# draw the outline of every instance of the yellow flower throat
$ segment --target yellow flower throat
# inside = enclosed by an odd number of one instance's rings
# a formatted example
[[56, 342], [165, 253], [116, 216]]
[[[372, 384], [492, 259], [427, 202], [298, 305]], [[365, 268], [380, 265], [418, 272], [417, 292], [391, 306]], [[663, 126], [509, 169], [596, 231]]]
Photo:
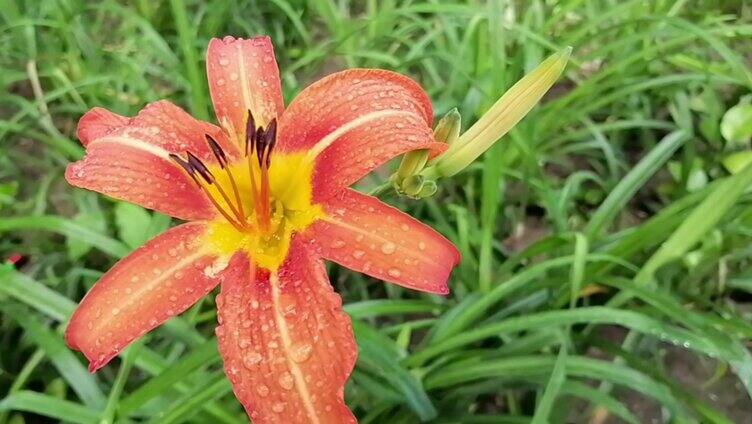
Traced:
[[205, 165], [192, 154], [187, 153], [187, 160], [171, 154], [172, 159], [184, 169], [203, 190], [222, 216], [209, 224], [208, 239], [209, 248], [227, 259], [236, 252], [244, 251], [257, 267], [275, 270], [282, 264], [287, 256], [292, 234], [305, 229], [324, 214], [322, 207], [312, 203], [312, 183], [313, 161], [306, 153], [274, 154], [274, 161], [270, 160], [276, 134], [276, 122], [272, 121], [265, 131], [261, 128], [248, 130], [251, 141], [246, 143], [245, 157], [230, 164], [218, 143], [207, 135], [207, 141], [217, 159], [217, 164]]

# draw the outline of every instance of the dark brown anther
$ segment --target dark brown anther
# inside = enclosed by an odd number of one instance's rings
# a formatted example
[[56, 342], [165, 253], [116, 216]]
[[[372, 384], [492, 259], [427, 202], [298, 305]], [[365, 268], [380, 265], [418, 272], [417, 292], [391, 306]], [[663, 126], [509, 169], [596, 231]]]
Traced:
[[266, 154], [265, 158], [267, 169], [270, 165], [272, 151], [276, 143], [277, 125], [276, 117], [270, 121], [270, 122], [264, 134], [265, 140], [266, 150]]
[[256, 131], [255, 120], [250, 109], [249, 108], [248, 112], [246, 124], [246, 135], [245, 154], [248, 155], [253, 152], [256, 146], [255, 145]]
[[266, 135], [265, 137], [266, 132], [264, 128], [258, 127], [255, 134], [255, 145], [257, 158], [260, 167], [263, 162], [263, 158], [266, 150]]
[[213, 176], [206, 166], [196, 156], [189, 152], [186, 152], [188, 157], [188, 162], [189, 166], [199, 174], [200, 174], [205, 181], [211, 185], [214, 181]]
[[214, 138], [209, 135], [210, 134], [205, 134], [206, 140], [212, 151], [214, 155], [217, 159], [221, 167], [225, 168], [228, 162], [225, 154], [221, 147]]
[[169, 157], [188, 173], [195, 182], [198, 183], [196, 179], [195, 172], [191, 165], [186, 161], [181, 158], [177, 155], [170, 152]]

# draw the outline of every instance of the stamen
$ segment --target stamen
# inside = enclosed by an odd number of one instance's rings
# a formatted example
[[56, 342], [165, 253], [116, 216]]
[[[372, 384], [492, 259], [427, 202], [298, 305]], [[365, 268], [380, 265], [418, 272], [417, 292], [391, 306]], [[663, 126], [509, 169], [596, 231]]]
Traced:
[[248, 112], [246, 124], [246, 137], [245, 152], [246, 156], [253, 153], [255, 147], [254, 142], [255, 144], [256, 129], [255, 124], [255, 120], [250, 109], [246, 112]]
[[[241, 224], [245, 222], [244, 216], [240, 214], [240, 213], [220, 184], [214, 184], [216, 180], [207, 167], [203, 163], [202, 161], [190, 152], [186, 152], [189, 165], [199, 173], [209, 185], [213, 185], [223, 198], [237, 219]], [[207, 188], [203, 187], [207, 192], [209, 192]]]
[[271, 157], [271, 151], [276, 141], [276, 130], [277, 128], [276, 119], [272, 119], [266, 129], [258, 132], [257, 149], [258, 159], [261, 172], [261, 197], [260, 221], [261, 225], [264, 229], [268, 229], [270, 221], [270, 191], [268, 173]]
[[214, 155], [217, 159], [221, 167], [225, 168], [228, 162], [225, 154], [222, 148], [212, 136], [206, 133], [205, 136], [206, 140]]
[[266, 148], [266, 141], [265, 130], [261, 127], [259, 127], [256, 132], [256, 136], [255, 145], [257, 158], [259, 166], [261, 166], [263, 162], [263, 158]]
[[208, 134], [205, 134], [206, 139], [211, 149], [221, 166], [225, 171], [229, 179], [233, 191], [234, 197], [239, 209], [239, 218], [241, 222], [246, 223], [246, 217], [242, 202], [236, 182], [230, 170], [227, 166], [228, 161], [223, 150], [216, 140]]
[[252, 196], [254, 203], [254, 208], [257, 212], [261, 209], [258, 189], [253, 168], [253, 163], [252, 159], [256, 146], [257, 131], [255, 125], [255, 120], [250, 109], [248, 113], [246, 125], [246, 135], [245, 152], [247, 160], [248, 170], [250, 179]]
[[170, 152], [169, 157], [188, 173], [188, 174], [198, 185], [198, 180], [196, 179], [195, 172], [188, 162], [184, 160], [177, 155]]
[[271, 160], [271, 154], [273, 149], [276, 144], [277, 124], [276, 117], [270, 121], [270, 122], [264, 134], [265, 138], [266, 152], [265, 163], [266, 161], [266, 167], [269, 168]]
[[[229, 222], [237, 229], [241, 231], [245, 228], [244, 223], [237, 222], [234, 218], [230, 216], [211, 194], [201, 181], [195, 175], [197, 172], [201, 174], [204, 179], [211, 175], [201, 161], [190, 153], [188, 153], [189, 161], [184, 160], [177, 155], [170, 152], [169, 157], [181, 167], [207, 195], [207, 197], [224, 218]], [[203, 174], [201, 170], [205, 171], [206, 175]], [[195, 162], [199, 167], [194, 166]], [[207, 180], [208, 184], [212, 183]], [[232, 205], [228, 202], [230, 206]]]
[[207, 183], [212, 184], [214, 181], [214, 177], [208, 169], [203, 163], [203, 162], [191, 153], [190, 152], [186, 152], [188, 159], [188, 163], [190, 167], [202, 176]]

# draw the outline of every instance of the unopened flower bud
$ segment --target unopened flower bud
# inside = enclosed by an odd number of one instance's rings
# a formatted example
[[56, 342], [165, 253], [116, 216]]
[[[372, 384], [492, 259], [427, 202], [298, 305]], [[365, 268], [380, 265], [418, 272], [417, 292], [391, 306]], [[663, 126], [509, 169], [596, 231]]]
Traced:
[[437, 124], [434, 130], [434, 139], [438, 142], [444, 142], [451, 145], [453, 143], [459, 138], [461, 127], [461, 116], [457, 108], [453, 108], [442, 117]]
[[[424, 149], [409, 152], [404, 155], [398, 169], [391, 177], [392, 184], [397, 192], [416, 199], [423, 186], [423, 177], [416, 179], [410, 177], [416, 177], [424, 168], [428, 160], [429, 150]], [[437, 124], [434, 130], [434, 139], [438, 142], [452, 143], [458, 139], [460, 131], [461, 121], [461, 115], [455, 107], [442, 117]], [[434, 189], [432, 195], [437, 190]]]
[[470, 164], [504, 135], [526, 115], [544, 95], [559, 77], [565, 67], [571, 53], [571, 46], [551, 56], [510, 88], [475, 124], [450, 145], [448, 150], [438, 157], [432, 160], [422, 174], [430, 178], [446, 177], [454, 175], [462, 170]]

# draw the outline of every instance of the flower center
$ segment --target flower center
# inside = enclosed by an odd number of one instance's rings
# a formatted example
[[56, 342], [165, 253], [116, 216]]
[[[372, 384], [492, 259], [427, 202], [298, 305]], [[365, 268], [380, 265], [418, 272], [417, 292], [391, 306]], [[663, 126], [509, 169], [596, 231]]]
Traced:
[[286, 258], [292, 234], [307, 227], [323, 214], [322, 207], [312, 204], [312, 186], [311, 182], [313, 163], [305, 153], [282, 154], [271, 156], [276, 140], [276, 120], [272, 120], [266, 128], [255, 127], [253, 117], [249, 111], [243, 159], [230, 164], [225, 154], [217, 142], [207, 134], [207, 141], [217, 160], [217, 165], [207, 165], [188, 151], [186, 160], [176, 155], [170, 155], [193, 179], [204, 192], [224, 218], [212, 223], [209, 232], [209, 240], [221, 253], [230, 255], [239, 250], [245, 251], [257, 266], [275, 270]]

